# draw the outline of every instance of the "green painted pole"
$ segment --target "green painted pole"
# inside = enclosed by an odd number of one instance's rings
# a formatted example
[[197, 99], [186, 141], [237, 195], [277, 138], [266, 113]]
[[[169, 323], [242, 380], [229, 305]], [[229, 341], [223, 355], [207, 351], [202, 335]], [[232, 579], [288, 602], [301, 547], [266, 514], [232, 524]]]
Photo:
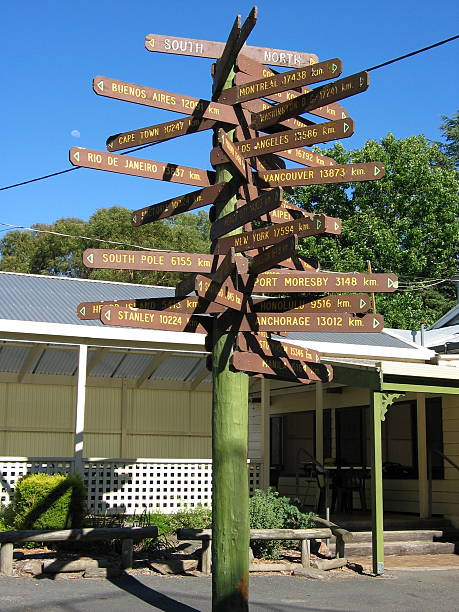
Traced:
[[[249, 524], [248, 509], [248, 468], [247, 464], [248, 448], [248, 375], [241, 373], [232, 372], [229, 368], [229, 361], [235, 341], [235, 333], [223, 333], [215, 322], [213, 336], [212, 370], [213, 380], [212, 424], [212, 462], [213, 468], [212, 491], [213, 500], [212, 505], [212, 611], [217, 612], [237, 612], [248, 611]], [[215, 205], [215, 220], [235, 210], [236, 197], [232, 197], [229, 201]], [[229, 181], [234, 177], [232, 164], [221, 164], [216, 168], [216, 181]], [[232, 70], [223, 89], [233, 86], [234, 70]], [[229, 132], [229, 137], [233, 138], [233, 132]]]
[[374, 575], [382, 575], [384, 572], [384, 537], [383, 514], [383, 497], [382, 464], [381, 423], [383, 411], [383, 394], [374, 390], [371, 394], [371, 404], [370, 408], [371, 418], [372, 457], [371, 458], [371, 492], [372, 514], [372, 549], [373, 571]]

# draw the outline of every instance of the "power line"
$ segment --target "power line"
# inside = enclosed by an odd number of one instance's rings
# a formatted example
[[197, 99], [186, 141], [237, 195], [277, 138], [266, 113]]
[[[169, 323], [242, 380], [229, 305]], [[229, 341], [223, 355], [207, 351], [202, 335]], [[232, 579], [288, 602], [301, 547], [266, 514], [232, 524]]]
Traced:
[[[451, 37], [428, 46], [411, 52], [377, 65], [365, 70], [369, 72], [394, 63], [447, 43], [459, 38], [459, 34]], [[80, 169], [80, 167], [74, 167], [68, 169], [56, 172], [46, 175], [7, 186], [3, 187], [0, 187], [0, 191], [7, 190], [31, 183], [43, 180], [51, 177], [70, 172], [74, 170]], [[132, 153], [159, 143], [158, 142], [152, 143], [121, 153], [121, 155]]]
[[372, 67], [366, 69], [367, 72], [372, 71], [391, 64], [401, 60], [415, 55], [421, 53], [449, 42], [459, 38], [459, 34], [449, 38], [438, 42], [423, 48], [406, 54], [385, 62]]
[[45, 230], [23, 226], [4, 223], [0, 222], [0, 225], [13, 229], [20, 229], [32, 232], [55, 235], [57, 236], [64, 237], [76, 238], [84, 240], [99, 242], [121, 246], [126, 246], [140, 249], [148, 251], [176, 252], [168, 249], [155, 249], [139, 245], [97, 238], [79, 235], [75, 235], [49, 230]]

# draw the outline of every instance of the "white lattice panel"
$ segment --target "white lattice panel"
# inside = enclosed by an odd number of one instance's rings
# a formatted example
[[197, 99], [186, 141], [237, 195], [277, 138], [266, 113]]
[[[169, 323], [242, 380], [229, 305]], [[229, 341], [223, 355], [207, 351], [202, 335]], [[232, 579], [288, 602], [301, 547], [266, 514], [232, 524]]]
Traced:
[[183, 462], [152, 462], [148, 461], [124, 462], [89, 461], [85, 469], [85, 481], [88, 487], [88, 504], [94, 512], [117, 511], [129, 514], [138, 513], [144, 510], [158, 510], [168, 513], [187, 508], [194, 508], [198, 505], [211, 506], [211, 463], [204, 461], [195, 463]]
[[0, 471], [1, 475], [0, 486], [0, 504], [6, 505], [10, 503], [11, 497], [14, 492], [14, 487], [17, 480], [26, 474], [35, 473], [45, 473], [49, 474], [60, 473], [67, 473], [72, 471], [73, 461], [69, 459], [32, 459], [28, 460], [24, 458], [12, 458], [7, 461], [0, 459]]
[[[154, 460], [144, 459], [135, 461], [90, 459], [85, 461], [84, 480], [88, 490], [87, 508], [94, 513], [114, 513], [139, 514], [145, 509], [149, 511], [158, 510], [165, 513], [194, 508], [199, 505], [210, 507], [212, 500], [211, 492], [212, 464], [210, 460]], [[0, 504], [8, 504], [14, 489], [15, 482], [26, 473], [67, 473], [72, 471], [73, 463], [72, 459], [29, 460], [18, 458], [0, 458], [0, 469], [2, 474], [0, 494]], [[249, 463], [249, 489], [251, 495], [260, 485], [261, 463]]]

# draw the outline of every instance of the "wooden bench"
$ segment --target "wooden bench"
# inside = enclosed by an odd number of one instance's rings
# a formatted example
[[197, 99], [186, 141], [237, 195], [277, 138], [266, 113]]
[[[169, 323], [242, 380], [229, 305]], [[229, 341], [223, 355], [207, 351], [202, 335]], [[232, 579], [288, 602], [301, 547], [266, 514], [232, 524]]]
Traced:
[[0, 574], [13, 575], [13, 547], [14, 543], [33, 542], [80, 541], [115, 540], [122, 540], [121, 555], [121, 567], [124, 569], [132, 567], [133, 557], [133, 541], [145, 538], [156, 538], [158, 534], [158, 528], [154, 526], [142, 527], [102, 528], [90, 528], [55, 530], [21, 530], [0, 532]]
[[[332, 532], [331, 528], [326, 527], [322, 528], [308, 529], [250, 529], [250, 540], [301, 540], [301, 562], [303, 567], [310, 567], [310, 540], [315, 539], [327, 539], [332, 536]], [[211, 574], [211, 553], [212, 529], [179, 529], [176, 534], [178, 540], [202, 540], [202, 554], [201, 569], [204, 574]], [[344, 556], [344, 544], [342, 548]]]

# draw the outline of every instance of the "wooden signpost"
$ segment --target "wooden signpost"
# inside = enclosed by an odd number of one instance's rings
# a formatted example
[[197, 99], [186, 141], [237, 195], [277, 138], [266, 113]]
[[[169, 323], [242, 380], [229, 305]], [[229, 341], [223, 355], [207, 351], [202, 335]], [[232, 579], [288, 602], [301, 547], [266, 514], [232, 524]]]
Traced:
[[[151, 250], [87, 249], [82, 258], [88, 268], [183, 272], [191, 273], [176, 285], [175, 297], [85, 302], [77, 306], [77, 317], [85, 320], [99, 318], [104, 324], [130, 328], [206, 334], [206, 346], [211, 353], [213, 398], [212, 409], [213, 505], [212, 581], [213, 611], [248, 611], [248, 551], [249, 541], [247, 471], [248, 375], [279, 379], [301, 384], [332, 381], [332, 367], [322, 364], [318, 351], [271, 339], [271, 333], [306, 332], [381, 332], [384, 319], [376, 313], [366, 314], [370, 307], [369, 293], [395, 291], [399, 283], [394, 275], [318, 271], [319, 263], [297, 255], [298, 240], [304, 237], [341, 234], [341, 220], [304, 210], [285, 201], [283, 191], [293, 194], [292, 186], [378, 180], [384, 177], [384, 166], [379, 161], [338, 166], [331, 158], [303, 147], [352, 136], [355, 124], [338, 101], [365, 91], [370, 83], [367, 71], [336, 80], [342, 68], [339, 58], [321, 62], [311, 53], [247, 46], [246, 40], [256, 23], [258, 10], [254, 7], [244, 22], [237, 16], [226, 43], [153, 34], [144, 41], [148, 51], [214, 58], [212, 101], [101, 76], [94, 77], [93, 90], [100, 96], [180, 113], [188, 117], [108, 136], [108, 152], [72, 147], [69, 160], [76, 166], [196, 186], [200, 189], [132, 211], [131, 222], [135, 227], [210, 205], [212, 253], [206, 254]], [[119, 151], [212, 129], [215, 139], [210, 159], [215, 171], [114, 154]], [[308, 113], [328, 120], [317, 124], [301, 114]], [[296, 161], [302, 168], [287, 168], [283, 159]], [[336, 79], [311, 90], [307, 85], [330, 79]], [[266, 65], [289, 67], [287, 72], [275, 72]], [[263, 297], [262, 294], [284, 294], [278, 298]], [[265, 226], [251, 227], [261, 221]]]

